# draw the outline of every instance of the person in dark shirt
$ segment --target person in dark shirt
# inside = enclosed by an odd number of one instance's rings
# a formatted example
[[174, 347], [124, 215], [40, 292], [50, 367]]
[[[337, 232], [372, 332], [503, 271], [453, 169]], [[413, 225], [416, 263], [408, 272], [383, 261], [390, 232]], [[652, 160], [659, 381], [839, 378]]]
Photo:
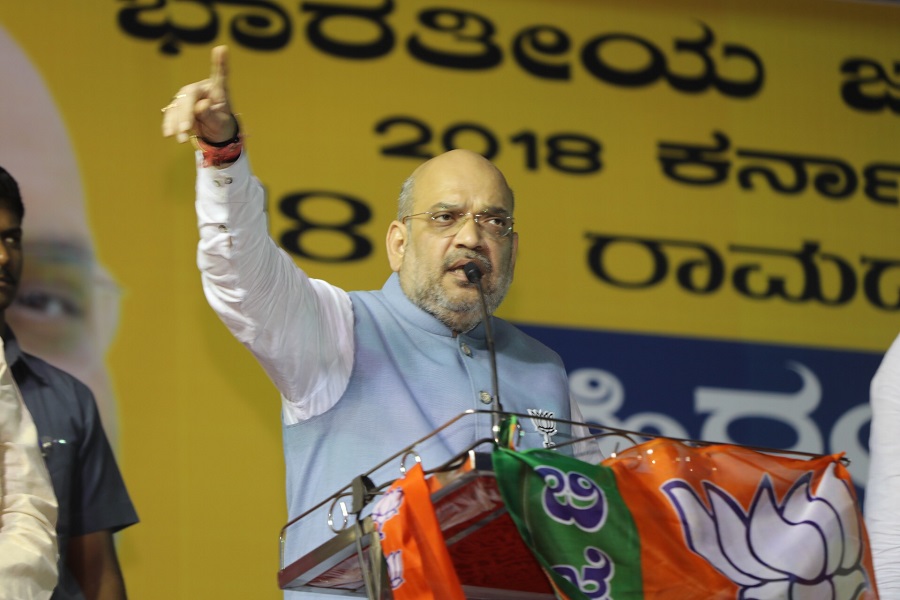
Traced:
[[37, 429], [39, 441], [59, 505], [57, 532], [59, 548], [59, 582], [52, 598], [56, 600], [80, 599], [126, 599], [126, 591], [113, 540], [113, 533], [133, 524], [138, 520], [102, 425], [96, 403], [90, 390], [74, 377], [21, 350], [14, 334], [6, 322], [5, 312], [15, 298], [24, 260], [21, 244], [24, 207], [18, 185], [9, 173], [0, 166], [0, 323], [6, 359]]

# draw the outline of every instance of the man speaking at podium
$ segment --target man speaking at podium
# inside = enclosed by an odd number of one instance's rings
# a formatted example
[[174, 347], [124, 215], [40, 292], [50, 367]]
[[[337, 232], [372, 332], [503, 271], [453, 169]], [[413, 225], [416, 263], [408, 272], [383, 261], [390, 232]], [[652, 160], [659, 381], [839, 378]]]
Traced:
[[[193, 135], [198, 148], [197, 209], [200, 238], [198, 257], [206, 299], [230, 330], [257, 358], [281, 393], [289, 517], [298, 516], [387, 458], [469, 409], [490, 409], [495, 392], [479, 291], [462, 268], [472, 262], [480, 273], [488, 312], [498, 308], [512, 281], [519, 239], [514, 229], [514, 197], [501, 172], [482, 156], [461, 149], [446, 153], [421, 164], [401, 188], [397, 219], [389, 224], [385, 241], [392, 273], [381, 290], [351, 293], [307, 276], [268, 235], [263, 187], [253, 176], [228, 96], [226, 47], [213, 48], [211, 78], [182, 87], [163, 111], [163, 134], [184, 143]], [[566, 372], [557, 354], [500, 319], [491, 319], [499, 383], [505, 411], [579, 420], [581, 415], [571, 409]], [[481, 415], [443, 432], [430, 447], [417, 448], [427, 469], [469, 448], [476, 440], [492, 437], [491, 415]], [[539, 430], [535, 424], [525, 423], [521, 447], [553, 446], [572, 437], [566, 424]], [[319, 530], [303, 532], [299, 547], [288, 549], [287, 564], [319, 544], [330, 535], [323, 521]]]

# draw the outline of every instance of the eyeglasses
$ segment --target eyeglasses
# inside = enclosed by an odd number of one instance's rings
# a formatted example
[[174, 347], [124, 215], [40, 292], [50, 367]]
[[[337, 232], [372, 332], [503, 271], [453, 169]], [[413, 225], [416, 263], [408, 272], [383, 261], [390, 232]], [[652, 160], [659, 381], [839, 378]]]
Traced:
[[431, 228], [442, 233], [453, 234], [460, 230], [467, 219], [469, 215], [486, 235], [496, 238], [502, 238], [507, 236], [513, 231], [514, 217], [490, 213], [474, 213], [470, 212], [462, 213], [447, 210], [432, 212], [428, 211], [405, 216], [401, 219], [402, 223], [406, 224], [407, 219], [426, 215], [429, 219], [428, 223]]

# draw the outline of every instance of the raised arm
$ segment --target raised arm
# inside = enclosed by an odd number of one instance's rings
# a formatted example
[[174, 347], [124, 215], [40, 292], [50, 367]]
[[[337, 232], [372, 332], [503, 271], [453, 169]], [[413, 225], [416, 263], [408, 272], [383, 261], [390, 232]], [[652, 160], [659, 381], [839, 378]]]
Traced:
[[196, 206], [200, 239], [197, 258], [207, 301], [236, 338], [252, 352], [283, 396], [285, 422], [293, 423], [323, 412], [335, 403], [345, 389], [353, 363], [353, 315], [347, 293], [322, 281], [310, 279], [269, 236], [265, 190], [252, 174], [241, 140], [235, 136], [239, 127], [233, 115], [227, 84], [228, 75], [227, 48], [220, 46], [212, 49], [210, 78], [181, 87], [163, 111], [162, 134], [182, 142], [196, 135], [203, 159], [198, 170]]

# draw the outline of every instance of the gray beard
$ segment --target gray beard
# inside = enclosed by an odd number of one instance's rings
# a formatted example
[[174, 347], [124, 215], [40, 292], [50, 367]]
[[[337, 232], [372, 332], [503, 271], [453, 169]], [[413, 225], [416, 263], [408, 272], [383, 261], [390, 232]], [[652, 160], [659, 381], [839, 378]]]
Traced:
[[[437, 276], [429, 279], [423, 287], [416, 291], [415, 295], [410, 298], [413, 303], [436, 318], [453, 331], [464, 333], [469, 331], [478, 325], [483, 319], [480, 298], [476, 296], [473, 300], [459, 301], [452, 301], [445, 293], [441, 285], [442, 272]], [[489, 314], [493, 314], [502, 302], [511, 284], [512, 274], [507, 272], [501, 277], [496, 286], [485, 286], [485, 300]], [[467, 286], [474, 287], [471, 283]]]

